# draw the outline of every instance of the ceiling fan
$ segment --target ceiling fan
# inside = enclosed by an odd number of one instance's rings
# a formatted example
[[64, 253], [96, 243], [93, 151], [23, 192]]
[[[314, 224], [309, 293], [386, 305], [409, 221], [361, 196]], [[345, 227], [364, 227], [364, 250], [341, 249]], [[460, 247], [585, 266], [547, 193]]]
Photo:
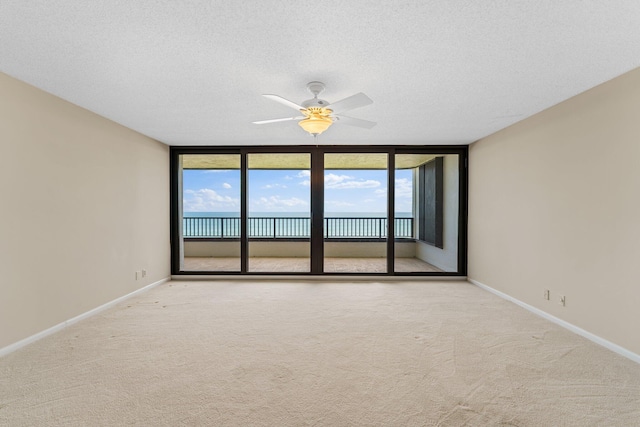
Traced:
[[370, 129], [377, 123], [361, 119], [345, 116], [341, 113], [371, 104], [374, 102], [362, 92], [332, 103], [322, 99], [318, 99], [318, 95], [324, 91], [325, 85], [321, 82], [314, 81], [307, 84], [307, 89], [315, 96], [312, 98], [303, 102], [299, 105], [280, 96], [271, 94], [264, 94], [263, 96], [270, 99], [297, 110], [304, 115], [300, 116], [259, 121], [252, 122], [257, 125], [294, 120], [299, 120], [298, 124], [306, 131], [315, 137], [323, 132], [335, 123], [345, 124]]

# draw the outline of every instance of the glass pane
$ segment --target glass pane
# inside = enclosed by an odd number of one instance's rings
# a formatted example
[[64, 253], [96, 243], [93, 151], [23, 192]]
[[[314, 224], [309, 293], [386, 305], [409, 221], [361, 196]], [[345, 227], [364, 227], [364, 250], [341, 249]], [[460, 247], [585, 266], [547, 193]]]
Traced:
[[324, 194], [324, 271], [334, 273], [340, 272], [351, 273], [387, 273], [387, 246], [387, 153], [325, 153]]
[[237, 272], [241, 270], [240, 252], [240, 155], [225, 155], [209, 154], [205, 155], [182, 155], [180, 160], [182, 168], [181, 181], [182, 200], [181, 243], [181, 271]]
[[310, 237], [311, 233], [310, 214], [310, 153], [250, 153], [247, 158], [248, 170], [248, 217], [247, 222], [249, 242], [248, 251], [248, 268], [250, 272], [310, 272]]
[[394, 266], [395, 272], [409, 272], [413, 273], [432, 272], [456, 272], [458, 268], [458, 188], [458, 155], [429, 155], [417, 154], [397, 154], [395, 162], [396, 166], [395, 183], [395, 240], [394, 247], [395, 257]]

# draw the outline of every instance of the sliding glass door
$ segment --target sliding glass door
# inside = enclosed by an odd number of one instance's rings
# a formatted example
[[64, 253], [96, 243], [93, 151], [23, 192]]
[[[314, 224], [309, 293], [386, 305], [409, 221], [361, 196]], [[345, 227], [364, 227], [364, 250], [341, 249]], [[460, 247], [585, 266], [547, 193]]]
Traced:
[[306, 273], [310, 272], [310, 242], [311, 234], [310, 211], [310, 153], [248, 153], [247, 158], [248, 171], [247, 188], [247, 202], [248, 272], [288, 273], [293, 272]]
[[180, 174], [182, 201], [180, 205], [182, 212], [180, 244], [182, 269], [186, 271], [241, 272], [241, 248], [240, 244], [241, 232], [241, 187], [240, 154], [203, 154], [201, 155], [185, 155], [180, 157], [181, 172]]
[[387, 191], [388, 174], [387, 169], [388, 157], [387, 153], [324, 153], [324, 273], [388, 273], [387, 256], [388, 208]]
[[417, 151], [395, 155], [395, 167], [395, 273], [438, 273], [459, 271], [459, 219], [460, 207], [459, 192], [460, 184], [459, 169], [460, 157], [456, 154], [428, 154]]

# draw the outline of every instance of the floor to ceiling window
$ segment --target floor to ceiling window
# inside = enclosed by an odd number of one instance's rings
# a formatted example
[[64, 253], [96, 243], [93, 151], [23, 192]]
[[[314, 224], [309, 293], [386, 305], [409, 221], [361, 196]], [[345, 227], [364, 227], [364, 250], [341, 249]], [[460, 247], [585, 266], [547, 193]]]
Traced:
[[194, 155], [184, 155], [179, 158], [182, 172], [179, 177], [182, 196], [181, 202], [177, 205], [180, 210], [179, 214], [182, 218], [176, 225], [180, 230], [181, 238], [178, 242], [182, 256], [180, 258], [180, 268], [184, 271], [241, 272], [241, 171], [240, 164], [241, 156], [237, 154], [196, 154]]
[[324, 272], [339, 273], [385, 273], [389, 271], [387, 263], [387, 211], [388, 153], [359, 153], [329, 152], [324, 154]]
[[172, 212], [172, 273], [176, 275], [232, 274], [288, 275], [292, 274], [359, 275], [466, 275], [466, 147], [334, 147], [281, 147], [172, 147], [172, 177], [171, 190]]
[[456, 154], [426, 154], [415, 152], [395, 154], [395, 219], [396, 229], [395, 252], [395, 271], [401, 273], [424, 272], [455, 272], [459, 271], [460, 203], [460, 156]]
[[247, 153], [247, 225], [248, 247], [248, 271], [270, 273], [309, 273], [311, 268], [310, 255], [311, 224], [310, 219], [310, 186], [308, 182], [310, 174], [310, 153]]

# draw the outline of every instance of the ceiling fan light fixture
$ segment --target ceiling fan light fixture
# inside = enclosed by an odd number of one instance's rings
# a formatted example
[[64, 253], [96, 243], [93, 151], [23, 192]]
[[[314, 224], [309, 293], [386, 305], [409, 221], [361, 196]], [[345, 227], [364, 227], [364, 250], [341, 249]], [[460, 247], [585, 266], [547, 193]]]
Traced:
[[313, 135], [319, 135], [331, 126], [333, 122], [330, 118], [322, 117], [317, 118], [313, 117], [311, 118], [307, 118], [300, 121], [299, 124], [305, 131]]
[[333, 111], [327, 108], [316, 107], [312, 107], [302, 111], [307, 117], [297, 123], [307, 132], [315, 136], [320, 134], [329, 128], [334, 123], [330, 116]]
[[369, 121], [346, 116], [342, 115], [342, 113], [371, 104], [374, 102], [362, 92], [358, 93], [333, 103], [318, 98], [318, 96], [324, 89], [324, 84], [320, 82], [314, 81], [307, 84], [308, 90], [314, 95], [312, 99], [309, 99], [299, 104], [288, 100], [278, 95], [272, 94], [263, 94], [264, 97], [299, 111], [303, 116], [290, 117], [257, 121], [252, 122], [258, 125], [297, 120], [302, 129], [312, 135], [316, 136], [324, 132], [334, 123], [342, 124], [370, 129], [377, 123]]

